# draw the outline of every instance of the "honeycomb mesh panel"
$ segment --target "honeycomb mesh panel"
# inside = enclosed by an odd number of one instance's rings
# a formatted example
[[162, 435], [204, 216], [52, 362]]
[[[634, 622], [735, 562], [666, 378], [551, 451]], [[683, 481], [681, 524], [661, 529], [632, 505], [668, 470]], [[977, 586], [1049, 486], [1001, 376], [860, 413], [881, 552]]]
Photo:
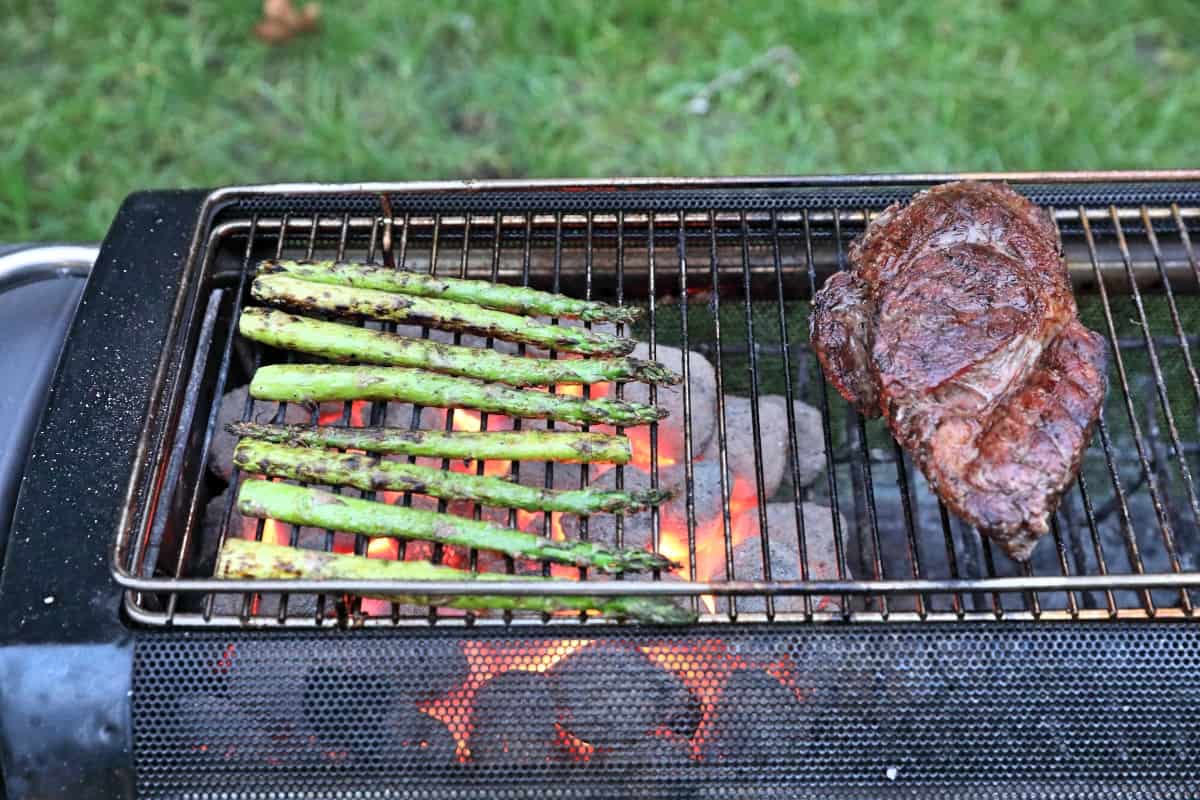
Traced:
[[132, 720], [138, 788], [142, 797], [566, 797], [779, 797], [1182, 798], [1200, 795], [1200, 629], [1193, 625], [1132, 623], [998, 626], [710, 627], [700, 631], [563, 627], [521, 631], [455, 629], [399, 634], [362, 631], [150, 633], [137, 637]]
[[[481, 213], [508, 212], [610, 212], [620, 210], [631, 212], [722, 209], [735, 211], [808, 209], [814, 211], [836, 209], [880, 209], [895, 202], [906, 200], [925, 186], [867, 185], [863, 186], [729, 189], [725, 188], [664, 190], [644, 188], [616, 191], [600, 188], [581, 190], [539, 190], [521, 191], [499, 190], [390, 194], [392, 212], [442, 213], [465, 212]], [[1200, 201], [1200, 184], [1188, 182], [1150, 183], [1123, 183], [1013, 184], [1015, 188], [1040, 205], [1066, 207], [1077, 205], [1111, 204], [1121, 206], [1178, 202], [1182, 204]], [[263, 194], [234, 199], [225, 209], [223, 219], [254, 214], [374, 214], [382, 212], [379, 194], [275, 195]]]

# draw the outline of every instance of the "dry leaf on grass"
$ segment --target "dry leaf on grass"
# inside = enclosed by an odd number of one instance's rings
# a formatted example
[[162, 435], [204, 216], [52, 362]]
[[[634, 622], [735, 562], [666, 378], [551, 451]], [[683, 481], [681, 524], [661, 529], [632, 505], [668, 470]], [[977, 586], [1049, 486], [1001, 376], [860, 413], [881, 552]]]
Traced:
[[270, 44], [278, 44], [286, 42], [298, 35], [315, 31], [319, 25], [320, 7], [317, 3], [307, 3], [301, 8], [297, 8], [292, 0], [263, 0], [263, 17], [255, 27], [254, 32], [259, 39]]

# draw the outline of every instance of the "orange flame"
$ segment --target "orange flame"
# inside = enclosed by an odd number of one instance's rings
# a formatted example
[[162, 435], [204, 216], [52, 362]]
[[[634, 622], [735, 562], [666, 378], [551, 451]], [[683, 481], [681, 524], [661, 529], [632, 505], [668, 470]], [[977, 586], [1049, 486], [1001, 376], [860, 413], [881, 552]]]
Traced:
[[[676, 422], [668, 420], [657, 423], [657, 430], [655, 447], [651, 447], [651, 434], [649, 426], [641, 426], [624, 429], [622, 434], [630, 441], [631, 453], [629, 465], [647, 473], [651, 472], [655, 461], [652, 456], [656, 453], [659, 470], [681, 463], [684, 459], [683, 444], [683, 432], [676, 427]], [[613, 469], [615, 465], [611, 464], [597, 464], [593, 467], [595, 475], [599, 476]], [[615, 434], [615, 427], [603, 425], [593, 427], [594, 431], [611, 435]]]
[[367, 557], [372, 558], [388, 560], [396, 560], [399, 555], [398, 541], [394, 539], [383, 537], [373, 539], [368, 543], [367, 552]]
[[288, 528], [285, 524], [273, 519], [266, 519], [264, 523], [262, 540], [267, 543], [279, 545], [288, 545], [290, 538]]
[[[695, 575], [698, 580], [709, 580], [725, 571], [725, 535], [724, 516], [722, 512], [707, 520], [697, 520], [695, 531], [696, 554]], [[730, 538], [733, 549], [759, 530], [757, 517], [749, 513], [757, 508], [756, 492], [749, 481], [739, 476], [734, 478], [730, 493]], [[688, 525], [686, 517], [673, 514], [664, 514], [661, 523], [659, 552], [684, 566], [676, 572], [685, 578], [688, 574], [685, 566], [689, 563], [688, 542]], [[715, 613], [716, 607], [715, 596], [704, 594], [701, 598], [709, 613]]]
[[[585, 384], [559, 384], [554, 387], [554, 393], [561, 396], [584, 397], [585, 393]], [[607, 397], [611, 389], [612, 384], [601, 382], [588, 385], [586, 394], [589, 399], [598, 399]], [[547, 391], [546, 387], [528, 387], [537, 391]]]
[[[626, 430], [625, 434], [630, 440], [632, 451], [631, 463], [644, 471], [651, 471], [653, 461], [649, 427], [642, 426]], [[657, 438], [657, 452], [659, 468], [675, 465], [683, 459], [684, 454], [678, 451], [682, 436], [670, 435], [674, 433], [663, 423], [659, 423], [659, 430]]]

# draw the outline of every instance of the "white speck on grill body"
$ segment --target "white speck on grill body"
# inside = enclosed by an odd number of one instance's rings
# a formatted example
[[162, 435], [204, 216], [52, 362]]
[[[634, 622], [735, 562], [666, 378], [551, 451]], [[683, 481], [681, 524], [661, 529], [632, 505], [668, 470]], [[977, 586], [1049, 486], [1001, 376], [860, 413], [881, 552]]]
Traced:
[[53, 595], [48, 595], [43, 598], [43, 603], [48, 606], [53, 604], [56, 599]]

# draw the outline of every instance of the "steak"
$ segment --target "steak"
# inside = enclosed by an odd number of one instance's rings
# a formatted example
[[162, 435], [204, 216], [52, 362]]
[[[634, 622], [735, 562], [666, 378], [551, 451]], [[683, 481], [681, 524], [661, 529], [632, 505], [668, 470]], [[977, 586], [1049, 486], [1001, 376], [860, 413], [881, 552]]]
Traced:
[[960, 182], [938, 186], [884, 211], [849, 248], [850, 270], [833, 275], [812, 299], [811, 339], [826, 377], [844, 398], [868, 418], [883, 415], [898, 442], [911, 454], [937, 494], [953, 512], [977, 527], [1017, 560], [1027, 560], [1038, 538], [1047, 532], [1060, 496], [1074, 480], [1102, 406], [1106, 385], [1106, 353], [1103, 338], [1080, 324], [1055, 226], [1046, 213], [1004, 185]]

